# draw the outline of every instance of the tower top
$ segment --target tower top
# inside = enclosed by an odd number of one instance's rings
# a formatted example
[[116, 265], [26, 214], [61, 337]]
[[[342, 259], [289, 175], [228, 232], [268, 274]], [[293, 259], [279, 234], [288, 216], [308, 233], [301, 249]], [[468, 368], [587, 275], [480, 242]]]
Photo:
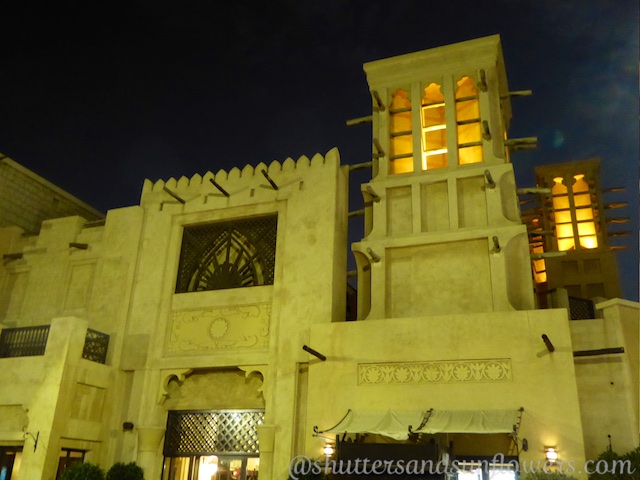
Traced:
[[489, 36], [387, 58], [365, 63], [363, 67], [369, 84], [372, 89], [378, 86], [417, 79], [423, 80], [424, 77], [437, 76], [454, 73], [472, 68], [478, 69], [491, 65], [498, 66], [500, 86], [504, 89], [501, 93], [506, 95], [508, 88], [500, 37], [498, 34]]
[[452, 169], [471, 164], [493, 164], [508, 163], [508, 153], [504, 144], [511, 117], [508, 86], [499, 34], [367, 63], [364, 67], [373, 100], [374, 157], [380, 162], [374, 169], [374, 173], [381, 173], [383, 178], [388, 175], [411, 173], [416, 174], [442, 168]]

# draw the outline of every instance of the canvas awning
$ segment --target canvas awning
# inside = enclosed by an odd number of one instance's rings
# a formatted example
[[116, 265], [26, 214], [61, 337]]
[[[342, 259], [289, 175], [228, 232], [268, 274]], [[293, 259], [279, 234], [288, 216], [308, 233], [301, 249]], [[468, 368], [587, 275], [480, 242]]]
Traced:
[[329, 429], [321, 431], [314, 429], [317, 433], [343, 434], [346, 433], [366, 433], [383, 435], [398, 440], [406, 440], [409, 436], [409, 426], [416, 427], [420, 425], [425, 417], [425, 411], [359, 411], [349, 410], [343, 419], [335, 426]]
[[443, 433], [476, 433], [481, 434], [504, 433], [517, 433], [519, 426], [523, 408], [508, 410], [438, 410], [432, 409], [424, 411], [359, 411], [349, 410], [342, 420], [335, 426], [329, 429], [320, 431], [315, 426], [314, 430], [316, 434], [325, 434], [366, 433], [383, 435], [398, 440], [406, 440], [410, 433], [424, 433], [428, 434]]
[[516, 433], [519, 426], [521, 414], [523, 409], [517, 410], [431, 410], [425, 418], [425, 419], [418, 429], [413, 430], [414, 433], [425, 433], [429, 434], [442, 433], [476, 433], [480, 434], [503, 433]]

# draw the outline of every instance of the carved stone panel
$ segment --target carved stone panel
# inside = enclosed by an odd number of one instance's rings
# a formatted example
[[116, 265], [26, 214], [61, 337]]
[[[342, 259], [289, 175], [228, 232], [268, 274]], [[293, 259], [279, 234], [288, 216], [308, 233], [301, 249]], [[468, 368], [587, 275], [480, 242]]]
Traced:
[[234, 349], [252, 349], [267, 348], [269, 341], [269, 328], [271, 312], [271, 305], [267, 303], [261, 304], [175, 311], [172, 314], [170, 330], [165, 350], [166, 354], [171, 356], [182, 355], [208, 354], [219, 350]]
[[358, 385], [395, 384], [479, 382], [497, 382], [510, 381], [512, 377], [511, 359], [484, 359], [476, 360], [437, 361], [426, 362], [363, 364], [358, 365]]

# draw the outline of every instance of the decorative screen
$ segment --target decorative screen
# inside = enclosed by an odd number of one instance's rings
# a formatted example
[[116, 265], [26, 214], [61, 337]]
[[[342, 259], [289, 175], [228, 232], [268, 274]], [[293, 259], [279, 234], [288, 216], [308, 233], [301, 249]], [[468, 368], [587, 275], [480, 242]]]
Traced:
[[203, 291], [273, 284], [275, 261], [277, 222], [277, 216], [265, 217], [186, 227], [184, 229], [181, 254], [176, 287], [176, 293]]
[[222, 453], [238, 453], [255, 454], [259, 453], [257, 426], [264, 423], [264, 410], [238, 410], [232, 411], [224, 410], [222, 411], [169, 411], [165, 438], [164, 451], [164, 457], [183, 456], [211, 455]]

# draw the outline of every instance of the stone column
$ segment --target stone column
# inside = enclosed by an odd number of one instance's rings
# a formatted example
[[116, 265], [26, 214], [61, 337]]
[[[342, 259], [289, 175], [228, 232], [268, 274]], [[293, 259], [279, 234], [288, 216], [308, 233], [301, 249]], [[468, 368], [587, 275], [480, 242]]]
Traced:
[[260, 449], [260, 467], [259, 471], [261, 480], [271, 480], [273, 476], [273, 464], [274, 448], [276, 425], [266, 425], [264, 424], [256, 426], [258, 434]]
[[149, 427], [138, 427], [138, 445], [137, 464], [144, 470], [145, 478], [157, 478], [159, 474], [156, 469], [157, 465], [157, 455], [159, 447], [165, 432], [165, 427], [147, 426]]

